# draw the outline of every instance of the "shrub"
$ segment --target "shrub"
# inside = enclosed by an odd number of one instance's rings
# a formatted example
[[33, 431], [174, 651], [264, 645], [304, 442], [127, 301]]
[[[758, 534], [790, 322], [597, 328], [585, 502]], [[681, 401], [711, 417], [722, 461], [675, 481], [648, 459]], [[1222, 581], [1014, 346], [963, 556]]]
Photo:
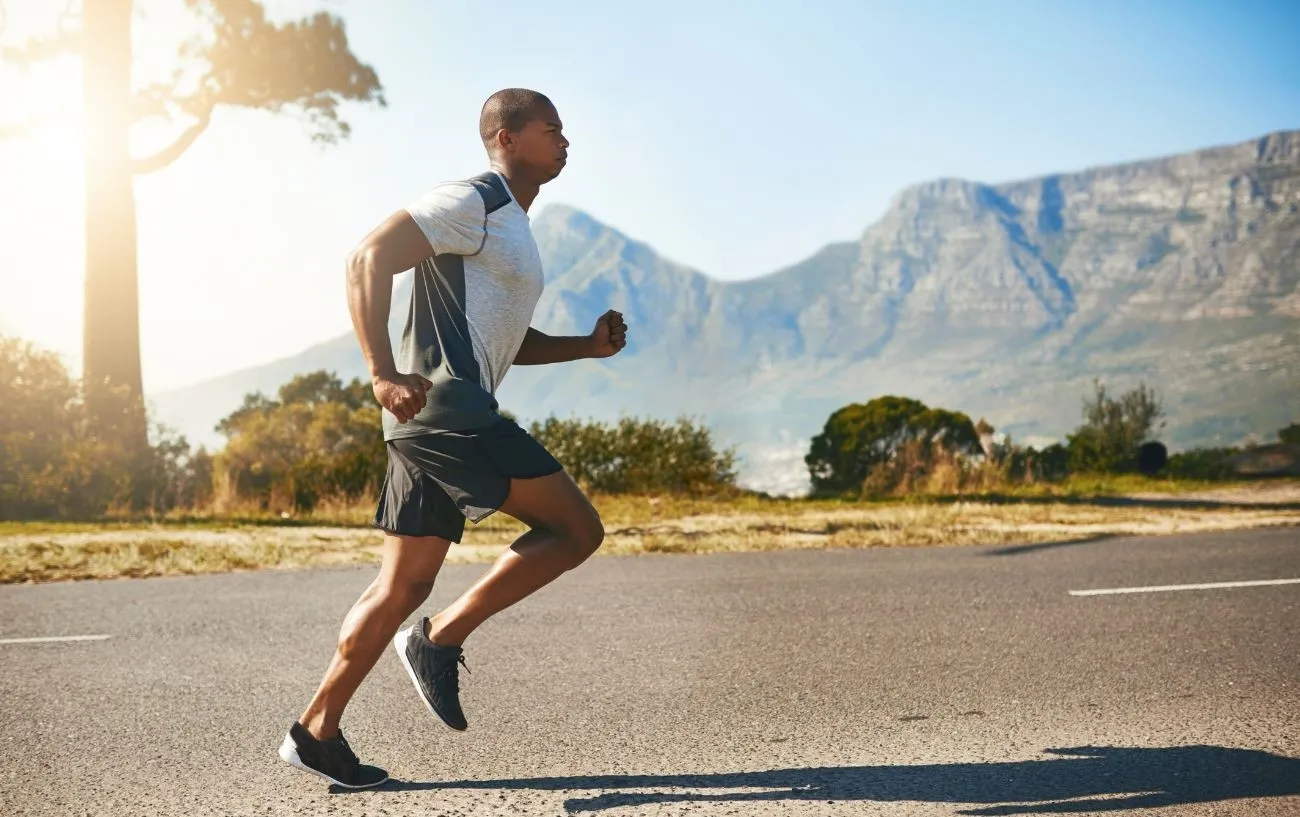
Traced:
[[682, 418], [672, 423], [654, 419], [624, 418], [614, 424], [551, 417], [531, 424], [530, 433], [556, 457], [579, 484], [588, 490], [607, 493], [670, 493], [701, 494], [733, 489], [736, 477], [734, 450], [718, 451], [707, 427]]
[[252, 504], [263, 511], [310, 511], [324, 499], [347, 502], [372, 497], [381, 483], [386, 469], [386, 452], [380, 424], [380, 408], [371, 395], [370, 389], [357, 378], [345, 386], [333, 373], [315, 372], [295, 377], [281, 387], [275, 400], [257, 393], [246, 396], [243, 405], [221, 422], [217, 428], [228, 436], [227, 446], [213, 460], [214, 500], [220, 511]]
[[16, 339], [0, 336], [0, 501], [0, 519], [85, 519], [113, 512], [163, 511], [190, 500], [195, 489], [194, 470], [202, 461], [191, 456], [187, 442], [161, 426], [152, 427], [152, 440], [136, 441], [130, 431], [141, 426], [142, 403], [121, 390], [99, 394], [94, 418], [87, 409], [86, 386], [72, 377], [58, 356]]
[[1083, 412], [1085, 421], [1068, 439], [1069, 469], [1073, 472], [1112, 473], [1136, 469], [1138, 451], [1143, 444], [1151, 440], [1153, 432], [1164, 424], [1159, 422], [1163, 409], [1155, 392], [1142, 384], [1117, 398], [1111, 397], [1101, 381], [1096, 381], [1093, 399], [1085, 399]]
[[[934, 445], [954, 454], [973, 455], [980, 451], [980, 435], [968, 415], [937, 408], [930, 408], [915, 399], [887, 396], [874, 399], [865, 404], [851, 404], [833, 412], [820, 435], [814, 438], [805, 461], [808, 466], [814, 493], [836, 493], [861, 489], [877, 469], [887, 466], [890, 470], [888, 475], [875, 478], [879, 484], [911, 481], [914, 469], [929, 461]], [[896, 462], [905, 449], [909, 453], [906, 461]]]

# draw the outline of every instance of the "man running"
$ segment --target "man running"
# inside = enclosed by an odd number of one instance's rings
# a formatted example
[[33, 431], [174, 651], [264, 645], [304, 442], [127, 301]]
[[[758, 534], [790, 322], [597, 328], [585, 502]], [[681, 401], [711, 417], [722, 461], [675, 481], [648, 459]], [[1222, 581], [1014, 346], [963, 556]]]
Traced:
[[[489, 97], [481, 112], [480, 131], [492, 169], [470, 180], [442, 183], [371, 231], [347, 260], [347, 290], [351, 316], [382, 412], [389, 465], [373, 524], [385, 532], [381, 571], [344, 619], [337, 650], [313, 699], [286, 735], [279, 754], [286, 762], [348, 789], [378, 786], [389, 778], [383, 769], [361, 764], [338, 727], [344, 708], [390, 642], [426, 706], [454, 730], [468, 728], [458, 697], [458, 672], [464, 640], [481, 624], [583, 562], [600, 546], [605, 532], [597, 512], [558, 462], [523, 429], [499, 413], [495, 393], [510, 365], [533, 365], [614, 356], [626, 345], [626, 324], [616, 310], [601, 315], [589, 337], [552, 337], [529, 327], [545, 279], [527, 212], [543, 184], [557, 177], [566, 164], [568, 143], [553, 103], [536, 91], [508, 88]], [[477, 523], [500, 510], [530, 527], [479, 580], [445, 610], [398, 632], [402, 623], [427, 599], [451, 543], [460, 541], [467, 518]], [[394, 360], [387, 329], [393, 276], [414, 267], [412, 297], [398, 359]]]

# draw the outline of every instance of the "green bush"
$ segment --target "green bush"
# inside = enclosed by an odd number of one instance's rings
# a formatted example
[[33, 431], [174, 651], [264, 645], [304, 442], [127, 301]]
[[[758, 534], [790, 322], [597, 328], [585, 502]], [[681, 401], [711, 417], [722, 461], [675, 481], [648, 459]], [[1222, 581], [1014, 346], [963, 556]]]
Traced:
[[733, 450], [717, 451], [708, 428], [682, 418], [673, 423], [652, 419], [624, 418], [614, 424], [551, 417], [531, 424], [529, 432], [560, 461], [575, 481], [588, 490], [606, 493], [654, 493], [703, 494], [733, 489], [735, 481], [735, 454]]
[[1065, 446], [1056, 443], [1039, 450], [1032, 446], [1022, 447], [1013, 447], [1007, 455], [1009, 462], [1008, 474], [1011, 480], [1017, 482], [1055, 482], [1063, 480], [1069, 475], [1070, 452]]
[[[965, 414], [927, 406], [918, 400], [886, 395], [862, 404], [850, 404], [834, 412], [827, 421], [821, 433], [812, 440], [809, 453], [805, 458], [814, 494], [834, 494], [860, 491], [874, 471], [896, 460], [905, 447], [913, 454], [907, 459], [916, 466], [905, 470], [910, 472], [922, 467], [938, 452], [975, 456], [980, 450], [979, 436], [970, 418]], [[872, 491], [889, 489], [889, 485], [872, 484]], [[886, 480], [891, 483], [906, 478], [900, 470], [896, 479]]]
[[380, 409], [367, 385], [356, 378], [346, 386], [332, 373], [315, 372], [295, 377], [281, 387], [275, 400], [258, 393], [246, 396], [242, 406], [219, 423], [218, 429], [229, 438], [226, 447], [215, 456], [212, 467], [217, 505], [229, 509], [252, 502], [263, 511], [310, 511], [325, 499], [350, 502], [374, 498], [386, 470], [386, 454], [380, 422]]
[[1200, 448], [1177, 453], [1170, 456], [1165, 467], [1165, 473], [1176, 478], [1202, 480], [1220, 480], [1233, 478], [1235, 474], [1226, 461], [1231, 457], [1241, 452], [1239, 448]]
[[1136, 470], [1137, 453], [1142, 444], [1153, 439], [1153, 432], [1164, 425], [1159, 422], [1163, 409], [1155, 392], [1142, 384], [1117, 398], [1110, 396], [1101, 381], [1094, 381], [1095, 395], [1084, 402], [1084, 423], [1068, 436], [1069, 470], [1075, 473], [1112, 473]]
[[[258, 393], [246, 396], [243, 404], [217, 427], [229, 438], [226, 446], [212, 461], [218, 507], [229, 510], [252, 503], [262, 511], [309, 511], [324, 501], [351, 503], [373, 501], [384, 476], [387, 459], [380, 423], [380, 412], [368, 385], [357, 379], [346, 385], [331, 373], [315, 372], [297, 377], [282, 386], [274, 400]], [[675, 423], [627, 418], [613, 424], [551, 418], [531, 424], [530, 432], [553, 453], [579, 483], [590, 490], [608, 493], [705, 493], [734, 486], [734, 452], [717, 452], [707, 428], [682, 419]]]
[[139, 427], [144, 405], [120, 391], [99, 395], [95, 417], [88, 411], [85, 386], [72, 377], [58, 356], [16, 339], [0, 336], [0, 503], [0, 519], [85, 519], [111, 512], [159, 512], [193, 501], [201, 486], [202, 457], [191, 456], [186, 441], [155, 425], [150, 441], [134, 442], [131, 430]]

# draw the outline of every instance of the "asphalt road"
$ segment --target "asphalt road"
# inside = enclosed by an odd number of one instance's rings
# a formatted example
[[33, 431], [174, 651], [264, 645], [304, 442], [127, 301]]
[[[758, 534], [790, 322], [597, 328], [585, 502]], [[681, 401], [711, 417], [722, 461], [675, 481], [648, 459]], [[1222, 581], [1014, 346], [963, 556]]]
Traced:
[[[395, 781], [377, 791], [337, 794], [276, 758], [280, 737], [309, 697], [328, 658], [341, 617], [374, 573], [370, 568], [0, 587], [0, 639], [109, 634], [101, 641], [0, 643], [0, 815], [461, 815], [598, 813], [727, 815], [1300, 814], [1300, 584], [1081, 596], [1071, 590], [1300, 578], [1300, 528], [1022, 548], [905, 549], [694, 556], [600, 557], [489, 623], [468, 643], [462, 685], [470, 731], [452, 733], [425, 710], [390, 650], [361, 690], [343, 725], [363, 760], [386, 766]], [[431, 602], [442, 605], [484, 568], [448, 567]]]

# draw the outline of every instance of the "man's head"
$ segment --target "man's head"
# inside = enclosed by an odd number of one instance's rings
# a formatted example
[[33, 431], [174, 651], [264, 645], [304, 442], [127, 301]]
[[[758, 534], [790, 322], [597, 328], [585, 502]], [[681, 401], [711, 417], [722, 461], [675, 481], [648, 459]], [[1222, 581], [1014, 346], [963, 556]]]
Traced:
[[558, 113], [549, 99], [541, 93], [525, 89], [511, 88], [494, 93], [484, 104], [480, 118], [480, 134], [491, 158], [516, 173], [521, 173], [537, 184], [543, 184], [559, 175], [567, 159], [568, 140], [564, 138]]

